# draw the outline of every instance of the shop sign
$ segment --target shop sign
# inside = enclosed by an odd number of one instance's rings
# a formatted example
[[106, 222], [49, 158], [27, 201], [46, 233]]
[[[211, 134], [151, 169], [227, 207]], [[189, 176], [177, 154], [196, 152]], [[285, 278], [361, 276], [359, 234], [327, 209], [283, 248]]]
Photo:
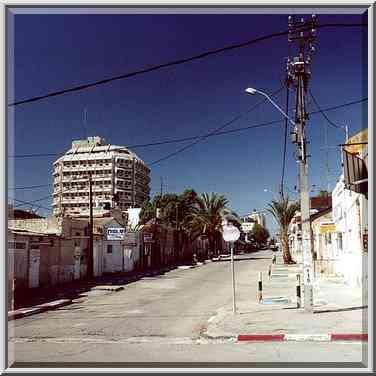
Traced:
[[333, 223], [321, 223], [320, 226], [320, 234], [322, 234], [336, 232], [336, 225]]

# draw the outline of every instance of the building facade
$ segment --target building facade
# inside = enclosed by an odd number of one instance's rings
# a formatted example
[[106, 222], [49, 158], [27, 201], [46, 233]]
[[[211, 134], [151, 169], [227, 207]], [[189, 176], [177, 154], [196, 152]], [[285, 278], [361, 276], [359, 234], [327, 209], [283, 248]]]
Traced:
[[346, 189], [343, 179], [343, 175], [337, 183], [333, 191], [333, 219], [336, 225], [337, 233], [341, 239], [341, 273], [348, 284], [353, 285], [362, 285], [367, 277], [367, 259], [368, 245], [366, 240], [368, 236], [368, 201], [365, 195]]
[[94, 213], [99, 213], [114, 208], [119, 209], [124, 212], [129, 208], [141, 207], [145, 200], [149, 199], [150, 187], [150, 170], [144, 162], [135, 154], [125, 147], [107, 144], [104, 139], [97, 137], [88, 137], [87, 140], [73, 140], [71, 149], [53, 163], [53, 212], [55, 216], [71, 215], [89, 215], [89, 175], [91, 180]]
[[265, 214], [261, 212], [258, 212], [254, 209], [252, 213], [251, 215], [250, 213], [250, 218], [253, 219], [255, 223], [257, 223], [263, 227], [266, 228], [266, 221]]

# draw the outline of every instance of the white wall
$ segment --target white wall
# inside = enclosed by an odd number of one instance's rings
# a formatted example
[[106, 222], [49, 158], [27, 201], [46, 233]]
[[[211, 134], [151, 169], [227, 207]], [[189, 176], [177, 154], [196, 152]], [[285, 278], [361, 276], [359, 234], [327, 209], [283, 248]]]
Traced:
[[337, 184], [332, 193], [333, 219], [336, 225], [338, 232], [342, 232], [343, 236], [343, 250], [340, 255], [341, 261], [339, 264], [340, 271], [343, 276], [345, 281], [350, 285], [359, 285], [363, 277], [363, 252], [361, 240], [361, 209], [360, 204], [362, 200], [362, 196], [355, 192], [345, 189], [342, 181], [343, 177], [340, 180]]

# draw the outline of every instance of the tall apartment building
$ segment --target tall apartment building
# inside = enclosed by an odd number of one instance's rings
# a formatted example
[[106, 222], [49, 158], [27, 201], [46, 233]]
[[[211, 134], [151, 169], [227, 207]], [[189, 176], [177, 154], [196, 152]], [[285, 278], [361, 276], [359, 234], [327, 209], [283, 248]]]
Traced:
[[89, 211], [89, 174], [92, 181], [93, 205], [94, 214], [103, 211], [114, 208], [125, 211], [129, 208], [140, 207], [149, 197], [150, 170], [144, 162], [135, 154], [125, 147], [107, 144], [103, 138], [97, 137], [88, 137], [87, 140], [73, 140], [71, 149], [53, 163], [53, 211], [54, 215], [87, 215]]
[[262, 212], [258, 212], [254, 209], [252, 213], [246, 216], [241, 218], [242, 223], [241, 226], [243, 232], [246, 233], [250, 233], [256, 223], [264, 227], [266, 227], [266, 223], [265, 216]]

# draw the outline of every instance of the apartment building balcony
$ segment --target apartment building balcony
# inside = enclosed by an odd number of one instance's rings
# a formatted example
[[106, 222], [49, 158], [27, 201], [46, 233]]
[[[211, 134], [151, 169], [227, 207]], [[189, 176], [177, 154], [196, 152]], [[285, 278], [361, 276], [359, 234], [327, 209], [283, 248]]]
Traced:
[[112, 164], [102, 164], [104, 165], [98, 164], [100, 165], [92, 165], [72, 166], [64, 166], [62, 170], [64, 172], [82, 171], [86, 172], [98, 170], [105, 170], [112, 169]]
[[[77, 176], [71, 175], [69, 176], [63, 176], [62, 181], [63, 183], [80, 182], [88, 182], [88, 177], [86, 176]], [[92, 177], [91, 177], [93, 182], [96, 181], [108, 180], [112, 178], [112, 175], [109, 173], [110, 174], [92, 175]]]

